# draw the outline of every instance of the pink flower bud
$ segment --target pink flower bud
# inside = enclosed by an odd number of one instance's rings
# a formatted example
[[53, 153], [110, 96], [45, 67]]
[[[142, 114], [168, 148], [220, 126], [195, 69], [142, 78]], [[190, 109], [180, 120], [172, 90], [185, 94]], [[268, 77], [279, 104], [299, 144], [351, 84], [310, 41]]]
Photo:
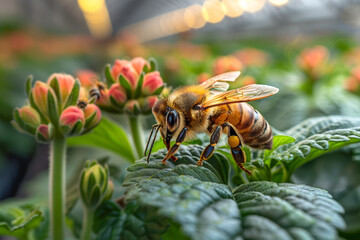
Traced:
[[49, 86], [51, 82], [55, 77], [57, 80], [60, 88], [60, 92], [61, 102], [64, 103], [65, 103], [72, 90], [75, 83], [75, 80], [73, 76], [67, 74], [59, 73], [54, 73], [49, 77], [47, 82], [48, 82]]
[[269, 58], [268, 55], [264, 52], [260, 50], [253, 48], [245, 48], [235, 53], [235, 55], [240, 61], [244, 66], [259, 66], [259, 67], [263, 66], [267, 63]]
[[85, 124], [85, 118], [84, 113], [81, 109], [76, 106], [70, 106], [64, 110], [61, 114], [59, 121], [60, 126], [68, 126], [71, 130], [77, 122], [80, 121], [84, 124]]
[[137, 84], [139, 75], [130, 62], [126, 60], [116, 60], [113, 66], [111, 71], [113, 78], [117, 81], [121, 73], [126, 79], [127, 79], [133, 89], [135, 89]]
[[148, 68], [150, 68], [150, 65], [145, 59], [141, 57], [138, 57], [133, 59], [132, 58], [131, 63], [133, 67], [136, 71], [138, 74], [139, 75], [141, 74], [145, 65], [147, 65]]
[[250, 76], [244, 76], [241, 80], [243, 86], [249, 85], [252, 84], [256, 84], [256, 81], [254, 77]]
[[218, 75], [227, 72], [234, 71], [238, 71], [242, 69], [243, 67], [243, 66], [239, 59], [233, 56], [224, 56], [222, 57], [218, 57], [215, 61], [213, 67], [213, 71], [215, 75]]
[[345, 80], [344, 85], [345, 89], [352, 92], [356, 92], [359, 88], [360, 83], [359, 82], [356, 78], [357, 77], [351, 76], [349, 77]]
[[145, 75], [143, 85], [143, 93], [150, 95], [154, 93], [156, 89], [157, 89], [162, 86], [163, 86], [163, 81], [161, 77], [160, 78], [160, 73], [157, 71], [153, 71], [155, 72], [151, 72]]
[[41, 119], [39, 114], [36, 110], [29, 106], [25, 106], [19, 109], [20, 116], [24, 123], [25, 123], [34, 128], [37, 128], [41, 123]]
[[109, 91], [109, 95], [114, 98], [117, 103], [121, 104], [125, 102], [127, 98], [126, 95], [125, 91], [121, 85], [117, 83], [112, 85]]
[[139, 109], [140, 109], [139, 105], [140, 106], [138, 101], [136, 100], [131, 100], [127, 102], [125, 106], [125, 110], [127, 110], [131, 112], [133, 112], [135, 108], [136, 105], [138, 110]]
[[200, 84], [204, 82], [210, 78], [211, 78], [211, 75], [208, 73], [202, 73], [198, 75], [197, 78], [197, 82]]
[[98, 77], [96, 73], [90, 70], [81, 70], [76, 73], [76, 76], [79, 80], [82, 87], [87, 88], [91, 88], [96, 84], [93, 84], [97, 81]]
[[85, 119], [87, 120], [95, 114], [95, 116], [91, 121], [87, 123], [86, 128], [89, 129], [93, 128], [100, 123], [101, 119], [101, 112], [99, 108], [94, 104], [88, 104], [84, 111]]
[[158, 97], [156, 96], [151, 96], [146, 98], [147, 107], [148, 109], [152, 109], [152, 108], [158, 99]]
[[301, 52], [297, 59], [297, 62], [300, 68], [311, 73], [317, 74], [319, 71], [321, 72], [328, 58], [329, 53], [327, 49], [323, 46], [316, 46], [316, 47], [305, 49]]
[[51, 139], [52, 137], [51, 131], [48, 125], [42, 124], [37, 128], [37, 134], [41, 136], [42, 139], [38, 139], [41, 140], [47, 141]]
[[37, 80], [32, 90], [32, 94], [35, 105], [36, 105], [40, 112], [46, 116], [47, 116], [47, 95], [50, 90], [51, 90], [49, 86], [45, 83]]
[[99, 99], [96, 102], [97, 105], [106, 107], [111, 106], [110, 96], [109, 91], [109, 89], [104, 89], [101, 94]]

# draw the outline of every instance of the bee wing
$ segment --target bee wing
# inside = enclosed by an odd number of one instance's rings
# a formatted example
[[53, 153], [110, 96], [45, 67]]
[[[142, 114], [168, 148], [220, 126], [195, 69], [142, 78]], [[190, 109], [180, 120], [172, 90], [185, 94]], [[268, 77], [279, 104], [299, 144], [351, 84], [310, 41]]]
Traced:
[[228, 85], [227, 81], [234, 81], [239, 77], [240, 73], [240, 71], [231, 71], [233, 72], [229, 72], [225, 73], [212, 77], [201, 84], [204, 88], [209, 90], [211, 89], [215, 89], [219, 91], [224, 92], [229, 88], [229, 83]]
[[243, 102], [247, 102], [256, 100], [268, 97], [276, 94], [279, 90], [278, 88], [266, 85], [255, 84], [251, 84], [238, 89], [231, 90], [226, 92], [217, 92], [214, 94], [209, 95], [204, 103], [202, 103], [202, 108], [205, 109], [212, 107], [229, 104]]

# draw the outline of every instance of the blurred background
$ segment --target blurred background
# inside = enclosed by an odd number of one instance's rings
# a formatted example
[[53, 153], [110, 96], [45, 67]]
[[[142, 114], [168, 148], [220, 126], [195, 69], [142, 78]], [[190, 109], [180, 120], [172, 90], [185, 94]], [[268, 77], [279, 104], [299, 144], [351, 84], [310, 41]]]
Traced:
[[[35, 80], [45, 81], [54, 72], [64, 72], [76, 75], [82, 70], [93, 70], [100, 78], [104, 78], [103, 72], [105, 64], [112, 63], [116, 58], [151, 57], [156, 58], [163, 80], [171, 87], [189, 84], [196, 84], [214, 75], [229, 71], [238, 70], [242, 71], [241, 77], [232, 88], [256, 82], [280, 87], [280, 93], [268, 99], [254, 102], [253, 106], [260, 110], [270, 124], [279, 130], [286, 130], [309, 117], [331, 115], [360, 116], [360, 1], [356, 0], [183, 0], [70, 0], [0, 0], [0, 199], [30, 196], [47, 196], [46, 178], [48, 146], [35, 143], [33, 138], [17, 132], [10, 124], [13, 108], [23, 106], [25, 98], [24, 84], [28, 75], [32, 74]], [[360, 201], [360, 180], [358, 176], [360, 151], [351, 149], [337, 154], [332, 160], [325, 158], [305, 165], [298, 172], [293, 181], [328, 189], [352, 213], [346, 217], [347, 222], [354, 225], [353, 231], [359, 233], [360, 207], [355, 203]], [[100, 150], [76, 148], [69, 151], [69, 166], [75, 165], [87, 159], [106, 155], [124, 170], [128, 163], [111, 153]], [[329, 174], [326, 169], [344, 169]], [[303, 178], [310, 173], [311, 177]], [[149, 116], [150, 122], [154, 120]]]

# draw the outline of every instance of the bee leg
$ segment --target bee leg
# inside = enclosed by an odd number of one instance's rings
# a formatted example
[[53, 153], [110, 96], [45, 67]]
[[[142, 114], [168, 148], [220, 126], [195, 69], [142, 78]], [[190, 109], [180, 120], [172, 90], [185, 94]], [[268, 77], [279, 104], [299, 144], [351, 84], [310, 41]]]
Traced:
[[203, 165], [203, 161], [209, 159], [213, 153], [215, 149], [215, 147], [219, 141], [221, 136], [222, 127], [221, 126], [217, 126], [215, 130], [212, 133], [210, 137], [210, 143], [203, 151], [201, 155], [199, 161], [198, 159], [197, 165], [201, 166]]
[[162, 163], [166, 164], [166, 160], [167, 160], [172, 156], [173, 156], [178, 149], [180, 145], [184, 140], [186, 136], [187, 130], [189, 130], [185, 127], [184, 127], [179, 134], [176, 140], [176, 142], [170, 149], [167, 154], [162, 161]]
[[246, 172], [249, 176], [252, 173], [244, 167], [243, 164], [246, 163], [246, 155], [244, 151], [241, 148], [243, 144], [242, 138], [238, 131], [237, 130], [232, 124], [228, 123], [225, 123], [221, 126], [224, 128], [228, 128], [228, 145], [229, 143], [231, 149], [231, 153], [235, 161], [239, 168]]
[[[170, 147], [171, 146], [167, 143], [166, 142], [163, 138], [163, 141], [168, 151], [169, 151]], [[178, 158], [174, 156], [171, 156], [171, 158], [175, 163], [178, 159]]]

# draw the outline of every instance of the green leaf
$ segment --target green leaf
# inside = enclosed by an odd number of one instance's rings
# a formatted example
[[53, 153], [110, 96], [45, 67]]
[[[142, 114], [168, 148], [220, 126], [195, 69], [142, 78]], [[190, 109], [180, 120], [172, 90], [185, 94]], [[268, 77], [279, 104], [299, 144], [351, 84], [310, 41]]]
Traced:
[[140, 97], [142, 91], [142, 87], [144, 79], [144, 73], [142, 73], [139, 78], [135, 92], [134, 97], [136, 99]]
[[272, 160], [284, 162], [287, 166], [288, 170], [292, 175], [296, 168], [313, 159], [324, 154], [329, 152], [351, 144], [360, 142], [360, 128], [351, 128], [349, 129], [345, 129], [333, 130], [327, 131], [321, 134], [316, 134], [304, 140], [299, 142], [291, 147], [287, 150], [279, 153], [275, 153], [268, 157], [265, 161], [270, 161]]
[[48, 91], [47, 97], [48, 105], [47, 103], [48, 108], [48, 112], [49, 118], [52, 124], [56, 127], [58, 126], [59, 122], [59, 117], [58, 106], [55, 97], [52, 93], [52, 91]]
[[128, 80], [127, 80], [121, 73], [119, 77], [119, 82], [121, 86], [125, 89], [127, 97], [127, 99], [132, 99], [133, 95], [131, 86]]
[[77, 79], [75, 79], [75, 82], [71, 92], [68, 97], [65, 104], [63, 109], [65, 109], [69, 106], [76, 105], [79, 97], [80, 91], [80, 81]]
[[123, 185], [127, 187], [130, 187], [138, 182], [138, 181], [149, 178], [161, 178], [165, 176], [173, 176], [188, 175], [203, 181], [222, 183], [228, 184], [229, 165], [226, 158], [221, 154], [216, 151], [208, 161], [205, 161], [203, 167], [196, 166], [196, 163], [199, 159], [200, 155], [204, 148], [204, 147], [198, 145], [184, 146], [186, 145], [180, 147], [175, 155], [179, 159], [175, 162], [168, 160], [166, 165], [160, 162], [167, 151], [166, 149], [162, 149], [151, 155], [150, 163], [148, 164], [145, 158], [137, 161], [127, 169], [130, 173], [125, 178]]
[[21, 204], [17, 206], [15, 204], [3, 203], [0, 208], [0, 236], [12, 236], [16, 237], [20, 239], [27, 239], [29, 232], [39, 226], [44, 219], [44, 213], [38, 208], [32, 205], [28, 204]]
[[295, 142], [295, 138], [291, 137], [292, 136], [281, 135], [277, 135], [273, 137], [273, 148], [270, 150], [265, 150], [264, 154], [264, 158], [266, 158], [271, 155], [271, 153], [275, 150], [280, 146]]
[[25, 88], [26, 90], [26, 94], [28, 98], [29, 98], [32, 87], [33, 77], [34, 76], [30, 75], [27, 77]]
[[165, 86], [162, 86], [158, 88], [154, 91], [153, 95], [160, 95], [163, 90]]
[[115, 81], [112, 76], [110, 68], [110, 66], [108, 63], [105, 68], [105, 75], [108, 87], [109, 86], [111, 86], [114, 82], [115, 84]]
[[133, 153], [128, 139], [127, 134], [122, 128], [108, 119], [103, 117], [99, 125], [93, 129], [90, 133], [80, 136], [68, 138], [67, 142], [69, 146], [92, 146], [102, 148], [113, 152], [124, 158], [130, 162], [134, 162], [135, 158]]

